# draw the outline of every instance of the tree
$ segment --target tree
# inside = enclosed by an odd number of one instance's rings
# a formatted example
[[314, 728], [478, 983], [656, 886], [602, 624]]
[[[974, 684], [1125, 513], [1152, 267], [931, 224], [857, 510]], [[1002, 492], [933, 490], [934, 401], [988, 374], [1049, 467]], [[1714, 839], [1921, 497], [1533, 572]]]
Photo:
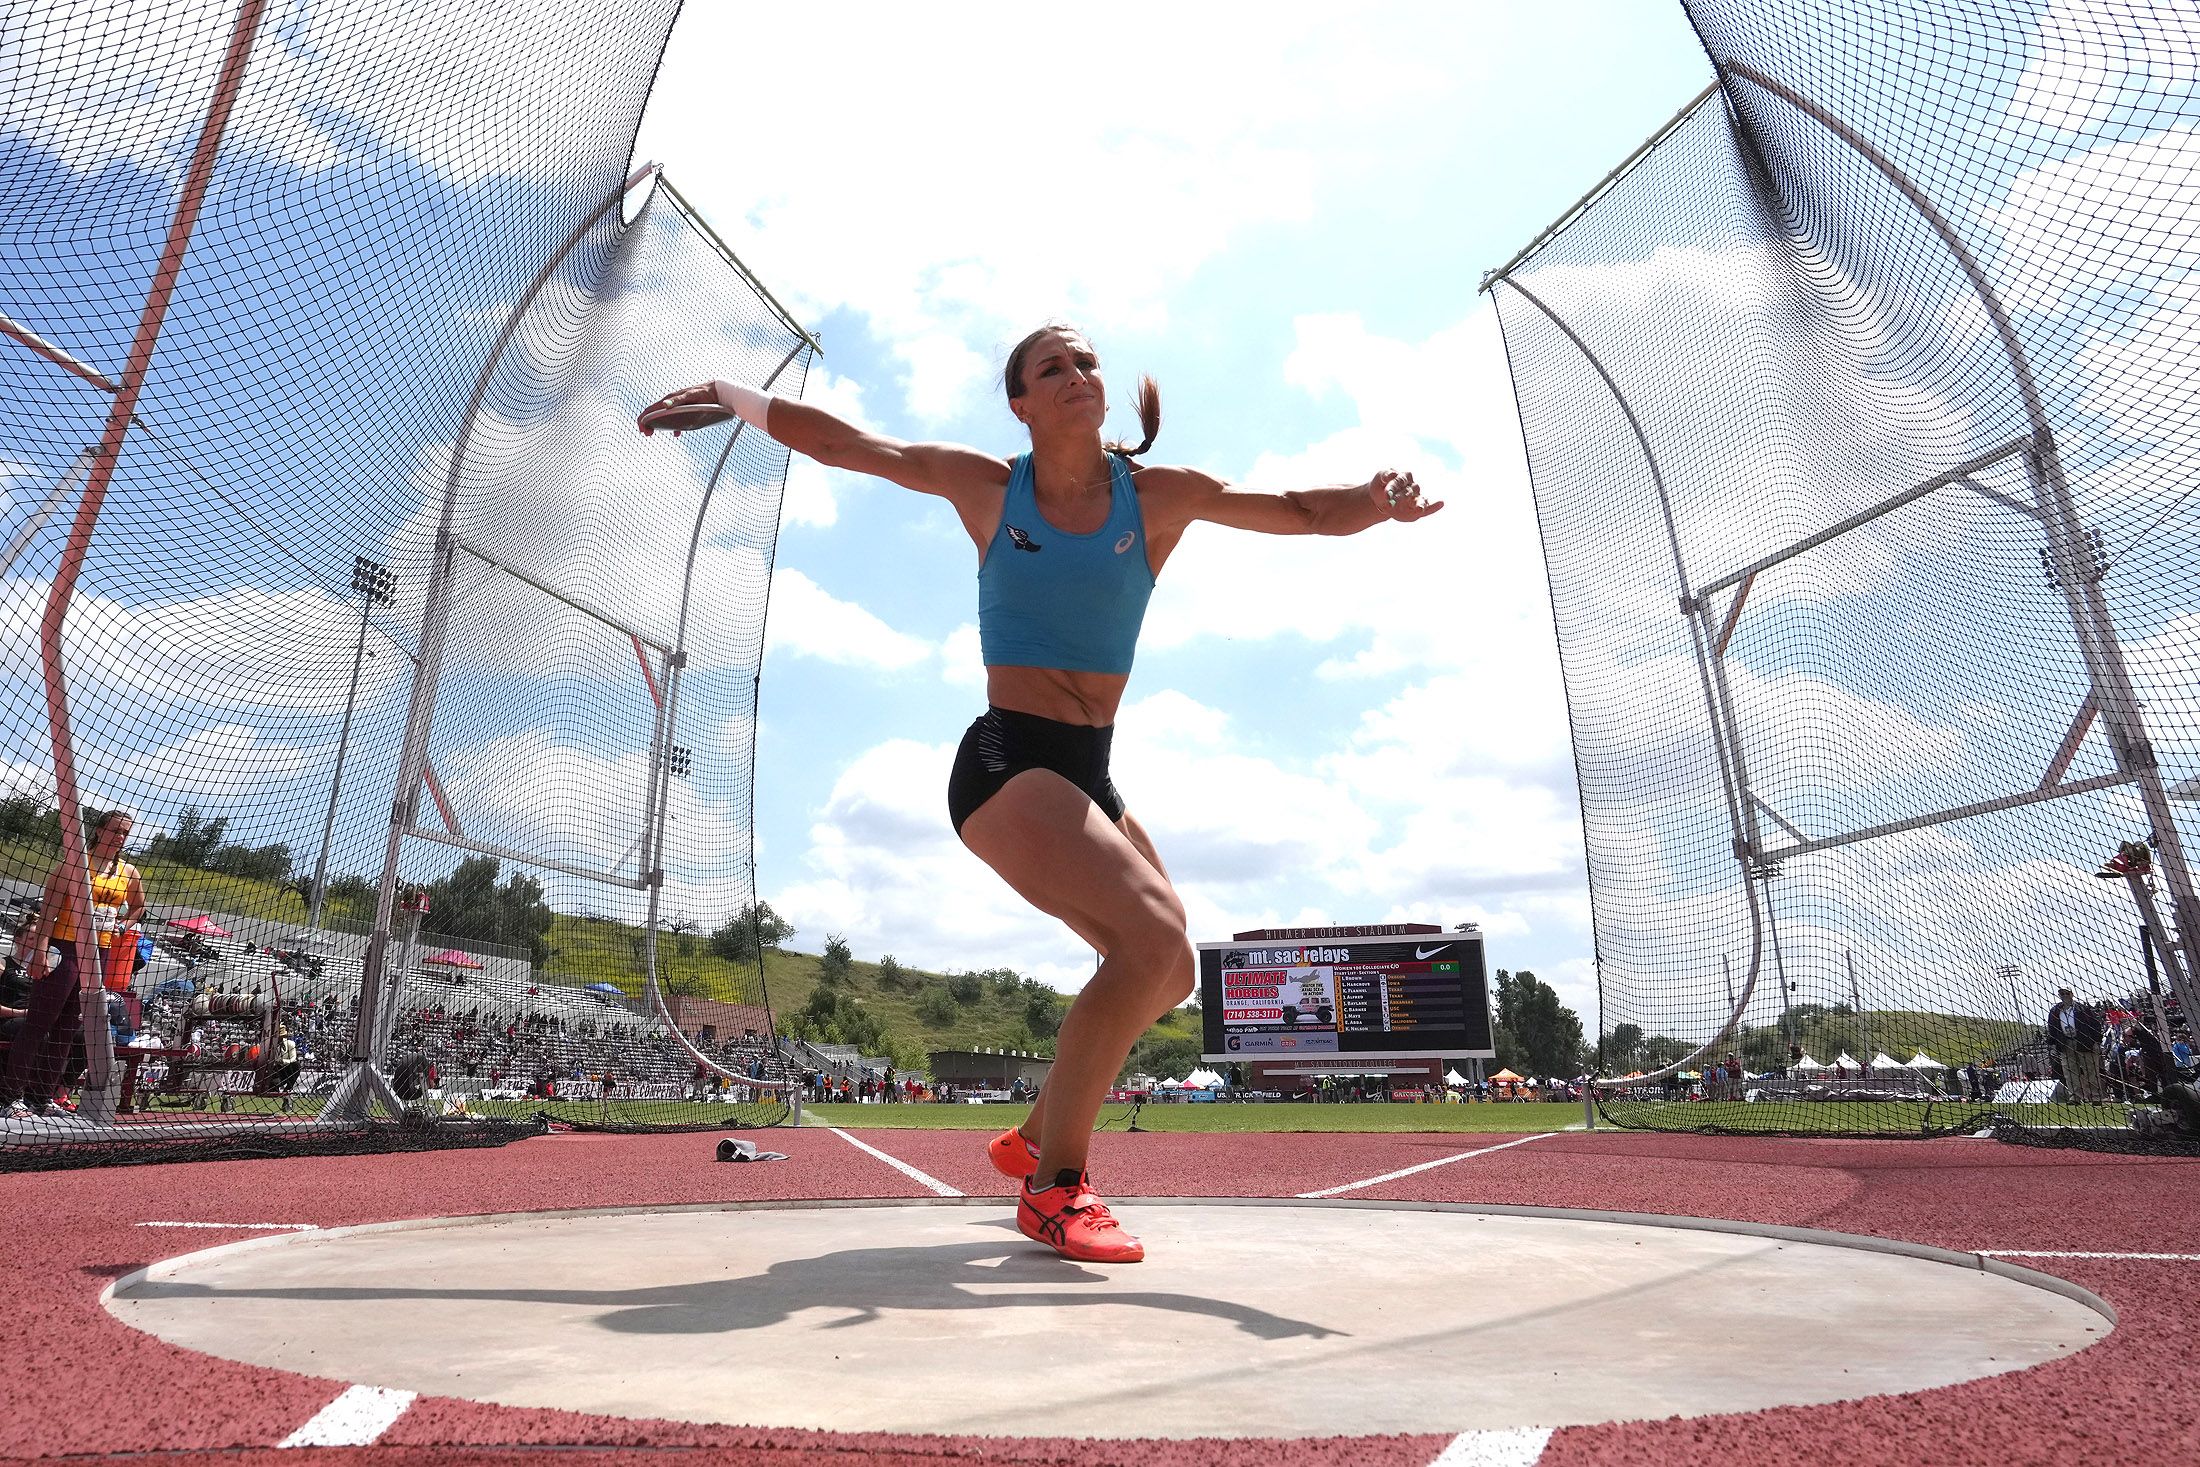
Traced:
[[58, 806], [38, 791], [17, 787], [0, 799], [0, 839], [34, 839], [42, 844], [59, 842]]
[[695, 936], [700, 924], [684, 912], [667, 921], [666, 929], [673, 936], [676, 953], [680, 958], [692, 958], [695, 954], [697, 945]]
[[860, 1000], [828, 986], [813, 990], [804, 1007], [795, 1014], [790, 1026], [798, 1036], [817, 1042], [853, 1045], [864, 1054], [877, 1055], [892, 1053], [892, 1042], [876, 1015], [864, 1008]]
[[1003, 998], [1015, 998], [1023, 986], [1024, 980], [1015, 970], [1004, 967], [984, 970], [974, 976], [994, 987], [997, 994]]
[[1561, 1002], [1555, 991], [1526, 970], [1514, 975], [1500, 968], [1497, 973], [1498, 1006], [1496, 1048], [1498, 1061], [1527, 1076], [1539, 1078], [1573, 1073], [1582, 1047], [1582, 1027], [1578, 1016]]
[[1641, 1028], [1633, 1023], [1622, 1023], [1615, 1026], [1605, 1038], [1604, 1052], [1607, 1063], [1617, 1071], [1634, 1067], [1636, 1054], [1643, 1042], [1645, 1036]]
[[454, 937], [486, 941], [527, 950], [531, 962], [539, 966], [548, 956], [547, 934], [555, 918], [539, 880], [516, 871], [499, 886], [500, 863], [496, 857], [478, 856], [462, 860], [448, 877], [426, 886], [435, 931]]
[[900, 991], [912, 985], [916, 980], [912, 974], [899, 963], [893, 955], [888, 954], [881, 957], [877, 966], [877, 980], [880, 988], [885, 991]]
[[241, 844], [224, 844], [213, 850], [201, 864], [210, 871], [269, 884], [280, 884], [290, 875], [293, 859], [288, 843], [274, 843], [258, 847], [247, 847]]
[[943, 987], [928, 987], [917, 1003], [914, 1011], [919, 1020], [932, 1027], [939, 1028], [954, 1024], [960, 1017], [959, 1007], [949, 992]]
[[766, 901], [758, 900], [742, 908], [711, 934], [710, 947], [712, 953], [728, 962], [744, 965], [758, 963], [764, 950], [777, 950], [797, 930], [777, 914]]
[[206, 820], [195, 805], [187, 805], [179, 813], [173, 830], [156, 833], [145, 847], [147, 861], [160, 861], [187, 867], [204, 868], [221, 843], [228, 824], [227, 816]]
[[1026, 999], [1024, 1014], [1026, 1027], [1036, 1039], [1052, 1038], [1060, 1028], [1061, 1012], [1054, 994], [1050, 992], [1030, 992]]
[[823, 955], [820, 961], [819, 977], [821, 984], [836, 985], [846, 982], [852, 975], [852, 949], [841, 934], [830, 934], [827, 938]]
[[956, 1002], [964, 1005], [975, 1004], [984, 994], [985, 981], [979, 974], [965, 972], [953, 975], [948, 980], [948, 991]]

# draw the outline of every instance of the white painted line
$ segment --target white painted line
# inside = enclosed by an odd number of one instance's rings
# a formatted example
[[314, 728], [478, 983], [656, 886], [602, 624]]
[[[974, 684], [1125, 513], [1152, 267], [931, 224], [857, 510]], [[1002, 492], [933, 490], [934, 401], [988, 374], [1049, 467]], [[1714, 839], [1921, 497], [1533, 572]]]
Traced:
[[300, 1231], [319, 1230], [319, 1225], [308, 1223], [244, 1223], [165, 1221], [138, 1222], [136, 1226], [160, 1228], [277, 1231]]
[[1552, 1435], [1552, 1428], [1518, 1428], [1461, 1432], [1435, 1459], [1429, 1467], [1535, 1467]]
[[2126, 1261], [2200, 1262], [2200, 1254], [2172, 1253], [2076, 1251], [2061, 1251], [1985, 1249], [1976, 1251], [1984, 1256], [2008, 1258], [2080, 1259]]
[[357, 1385], [347, 1388], [319, 1412], [279, 1444], [280, 1448], [323, 1446], [364, 1446], [373, 1444], [406, 1411], [417, 1396], [412, 1392]]
[[1315, 1191], [1296, 1194], [1298, 1199], [1318, 1199], [1376, 1185], [1465, 1160], [1560, 1135], [1566, 1132], [1551, 1132], [1526, 1136], [1507, 1142], [1442, 1158], [1369, 1178]]
[[832, 1133], [858, 1149], [869, 1154], [939, 1195], [945, 1197], [962, 1197], [966, 1194], [914, 1167], [856, 1138], [838, 1127], [829, 1127]]

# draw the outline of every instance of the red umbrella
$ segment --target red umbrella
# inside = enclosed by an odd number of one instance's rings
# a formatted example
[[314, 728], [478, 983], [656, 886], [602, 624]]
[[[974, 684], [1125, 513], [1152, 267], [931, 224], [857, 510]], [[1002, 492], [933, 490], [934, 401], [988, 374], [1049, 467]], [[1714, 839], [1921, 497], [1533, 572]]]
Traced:
[[209, 937], [225, 937], [231, 935], [228, 930], [213, 922], [209, 916], [200, 915], [185, 919], [171, 920], [168, 925]]
[[435, 964], [467, 969], [481, 969], [485, 966], [481, 960], [461, 950], [449, 949], [434, 954], [422, 960], [423, 964]]

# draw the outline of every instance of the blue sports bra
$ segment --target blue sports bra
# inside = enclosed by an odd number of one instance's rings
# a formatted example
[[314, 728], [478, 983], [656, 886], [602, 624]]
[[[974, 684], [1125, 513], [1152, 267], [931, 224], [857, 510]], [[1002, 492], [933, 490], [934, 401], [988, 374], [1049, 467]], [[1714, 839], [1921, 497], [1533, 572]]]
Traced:
[[1139, 631], [1155, 581], [1150, 567], [1142, 517], [1129, 467], [1120, 455], [1110, 454], [1111, 501], [1108, 519], [1097, 532], [1081, 535], [1064, 532], [1046, 521], [1037, 507], [1030, 454], [1013, 459], [1002, 518], [979, 569], [979, 628], [984, 663], [1118, 674], [1130, 673]]

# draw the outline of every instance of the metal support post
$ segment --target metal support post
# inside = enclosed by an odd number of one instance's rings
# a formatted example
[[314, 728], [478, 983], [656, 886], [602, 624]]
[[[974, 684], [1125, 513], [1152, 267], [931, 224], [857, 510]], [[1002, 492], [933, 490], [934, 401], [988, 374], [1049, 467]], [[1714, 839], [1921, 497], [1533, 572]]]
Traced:
[[[40, 629], [40, 646], [62, 842], [62, 864], [76, 883], [64, 899], [74, 909], [80, 949], [90, 945], [94, 906], [62, 653], [62, 629], [134, 414], [220, 151], [223, 136], [243, 83], [265, 0], [241, 0], [204, 123], [180, 188], [177, 206], [113, 400], [49, 594]], [[87, 1120], [106, 1123], [115, 1117], [118, 1095], [99, 959], [93, 957], [93, 978], [80, 990], [87, 1071], [79, 1113]]]

